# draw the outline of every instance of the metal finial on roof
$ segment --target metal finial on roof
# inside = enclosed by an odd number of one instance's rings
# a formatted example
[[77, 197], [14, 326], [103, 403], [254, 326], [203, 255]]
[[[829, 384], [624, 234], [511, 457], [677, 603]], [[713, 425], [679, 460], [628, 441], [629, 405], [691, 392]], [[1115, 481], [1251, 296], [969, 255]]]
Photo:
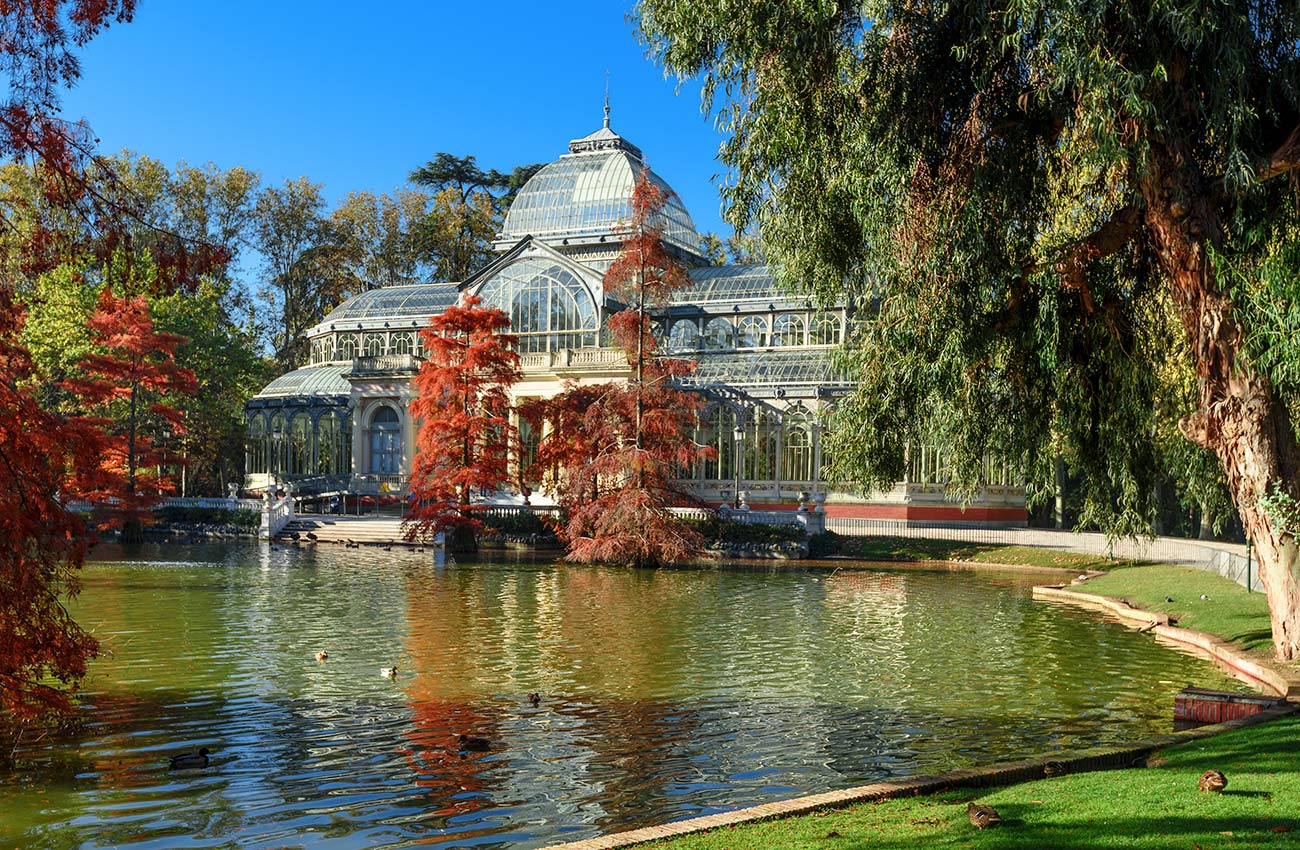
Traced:
[[607, 68], [605, 75], [606, 78], [605, 83], [604, 116], [604, 128], [608, 129], [610, 126], [610, 113], [609, 90], [609, 72]]

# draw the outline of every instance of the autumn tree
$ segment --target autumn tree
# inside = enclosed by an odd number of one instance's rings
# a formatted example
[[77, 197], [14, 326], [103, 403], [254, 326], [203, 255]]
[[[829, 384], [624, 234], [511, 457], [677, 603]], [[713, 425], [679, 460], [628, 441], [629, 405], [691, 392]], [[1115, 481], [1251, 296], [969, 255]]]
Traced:
[[[44, 411], [34, 393], [36, 374], [30, 357], [17, 339], [24, 318], [6, 289], [0, 286], [0, 536], [7, 544], [0, 548], [0, 738], [20, 733], [24, 725], [52, 710], [67, 710], [70, 706], [68, 691], [50, 684], [75, 685], [85, 673], [87, 660], [95, 655], [99, 644], [72, 619], [65, 605], [79, 590], [78, 569], [85, 556], [89, 538], [85, 521], [66, 507], [70, 498], [99, 498], [113, 490], [95, 460], [104, 446], [100, 430]], [[0, 761], [8, 755], [12, 747], [0, 748]]]
[[197, 386], [193, 373], [174, 364], [174, 353], [183, 340], [176, 335], [156, 332], [148, 303], [143, 295], [117, 296], [106, 286], [100, 293], [95, 314], [89, 320], [93, 349], [81, 360], [81, 376], [63, 382], [88, 408], [88, 412], [106, 425], [105, 449], [93, 460], [106, 474], [117, 476], [110, 522], [121, 527], [123, 539], [137, 539], [149, 508], [174, 487], [162, 468], [176, 463], [178, 458], [164, 441], [164, 435], [181, 435], [185, 429], [183, 413], [168, 405], [176, 396], [193, 394]]
[[510, 481], [510, 449], [515, 429], [511, 419], [510, 389], [521, 377], [518, 354], [512, 349], [518, 338], [508, 334], [509, 318], [499, 309], [479, 307], [478, 298], [466, 297], [457, 305], [432, 318], [422, 333], [427, 358], [413, 382], [418, 396], [409, 408], [419, 427], [410, 486], [414, 507], [406, 524], [407, 539], [428, 539], [442, 531], [457, 549], [473, 548], [473, 534], [480, 526], [472, 496], [481, 491], [494, 491]]
[[691, 437], [702, 401], [697, 395], [676, 389], [672, 382], [694, 368], [690, 362], [659, 357], [646, 310], [689, 282], [685, 271], [667, 249], [662, 238], [662, 210], [668, 199], [667, 190], [650, 179], [648, 170], [641, 173], [631, 196], [631, 217], [620, 252], [605, 275], [605, 291], [629, 306], [607, 321], [612, 336], [626, 352], [633, 375], [628, 382], [589, 386], [572, 386], [556, 398], [528, 411], [535, 420], [548, 422], [549, 431], [538, 451], [538, 467], [552, 469], [555, 489], [568, 513], [562, 535], [568, 545], [568, 558], [572, 561], [651, 565], [684, 560], [702, 552], [703, 538], [673, 513], [672, 507], [695, 502], [674, 482], [709, 450], [695, 444]]
[[754, 225], [785, 280], [833, 300], [848, 296], [878, 308], [864, 320], [851, 358], [859, 384], [830, 427], [831, 474], [870, 488], [901, 477], [904, 440], [921, 435], [947, 452], [954, 483], [970, 493], [986, 455], [1004, 459], [1026, 476], [1032, 495], [1049, 487], [1053, 440], [1084, 473], [1086, 516], [1113, 533], [1139, 533], [1150, 527], [1156, 450], [1152, 444], [1159, 350], [1149, 317], [1166, 301], [1181, 326], [1197, 391], [1179, 426], [1184, 438], [1214, 453], [1256, 554], [1269, 599], [1275, 653], [1282, 661], [1300, 658], [1300, 564], [1290, 542], [1300, 531], [1286, 514], [1267, 509], [1300, 494], [1300, 454], [1293, 421], [1300, 407], [1300, 314], [1295, 308], [1300, 267], [1300, 214], [1293, 183], [1300, 166], [1300, 20], [1291, 4], [1245, 0], [1239, 3], [905, 2], [791, 4], [642, 0], [640, 27], [671, 73], [703, 76], [706, 101], [718, 109], [727, 135], [722, 157], [732, 169], [727, 216], [740, 230]]

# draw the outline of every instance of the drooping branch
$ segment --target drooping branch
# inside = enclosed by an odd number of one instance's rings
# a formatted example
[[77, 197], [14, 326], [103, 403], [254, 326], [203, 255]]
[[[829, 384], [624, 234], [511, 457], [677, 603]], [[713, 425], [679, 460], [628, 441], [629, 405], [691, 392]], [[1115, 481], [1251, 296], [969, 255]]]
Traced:
[[1300, 166], [1300, 125], [1297, 125], [1274, 153], [1269, 156], [1265, 163], [1256, 173], [1257, 181], [1262, 182], [1277, 176], [1291, 172]]

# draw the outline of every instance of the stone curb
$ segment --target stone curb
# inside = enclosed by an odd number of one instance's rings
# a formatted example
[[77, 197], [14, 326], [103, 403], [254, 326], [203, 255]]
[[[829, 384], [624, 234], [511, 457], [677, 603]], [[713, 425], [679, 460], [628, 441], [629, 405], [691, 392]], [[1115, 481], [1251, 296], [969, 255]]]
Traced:
[[806, 796], [561, 844], [549, 845], [543, 850], [609, 850], [746, 823], [794, 816], [861, 803], [906, 796], [917, 796], [955, 788], [982, 788], [1012, 785], [1070, 773], [1082, 773], [1139, 766], [1153, 751], [1273, 720], [1299, 712], [1300, 705], [1284, 704], [1240, 719], [1147, 739], [1137, 743], [1120, 747], [1099, 747], [980, 768], [964, 769], [892, 782], [878, 783]]
[[1149, 612], [1134, 608], [1118, 598], [1048, 586], [1033, 588], [1033, 598], [1071, 604], [1085, 609], [1107, 613], [1126, 623], [1150, 626], [1153, 633], [1165, 639], [1199, 651], [1258, 684], [1272, 693], [1290, 700], [1300, 699], [1300, 680], [1293, 678], [1278, 670], [1245, 656], [1239, 648], [1214, 636], [1170, 625], [1168, 614]]

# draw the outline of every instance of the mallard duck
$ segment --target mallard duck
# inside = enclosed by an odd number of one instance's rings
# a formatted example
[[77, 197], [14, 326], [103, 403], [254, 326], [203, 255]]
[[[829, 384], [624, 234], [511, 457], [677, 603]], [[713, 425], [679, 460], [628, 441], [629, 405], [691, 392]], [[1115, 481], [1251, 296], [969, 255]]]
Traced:
[[174, 770], [195, 769], [207, 767], [209, 763], [209, 750], [206, 748], [200, 748], [197, 753], [187, 753], [171, 757], [170, 761], [169, 770]]
[[1206, 771], [1200, 778], [1198, 787], [1201, 792], [1222, 792], [1226, 786], [1227, 782], [1226, 778], [1222, 772], [1217, 770], [1212, 769]]
[[318, 540], [318, 536], [313, 532], [309, 532], [304, 536], [308, 539], [314, 542]]
[[972, 825], [981, 830], [987, 827], [999, 825], [1002, 821], [998, 812], [991, 806], [969, 802], [967, 809], [968, 819]]
[[527, 700], [535, 707], [540, 705], [541, 699], [540, 693], [535, 692], [528, 694]]
[[1199, 598], [1200, 598], [1201, 601], [1210, 601], [1211, 597], [1205, 594], [1201, 594]]
[[1050, 778], [1064, 775], [1068, 772], [1066, 766], [1060, 762], [1052, 761], [1044, 765], [1044, 776]]
[[321, 650], [315, 654], [315, 658], [318, 662], [322, 662], [326, 661], [329, 657], [329, 653], [325, 650]]
[[389, 666], [381, 668], [380, 675], [385, 678], [396, 678], [397, 674], [397, 666]]
[[491, 742], [485, 738], [460, 734], [458, 740], [462, 751], [485, 751], [491, 748]]

